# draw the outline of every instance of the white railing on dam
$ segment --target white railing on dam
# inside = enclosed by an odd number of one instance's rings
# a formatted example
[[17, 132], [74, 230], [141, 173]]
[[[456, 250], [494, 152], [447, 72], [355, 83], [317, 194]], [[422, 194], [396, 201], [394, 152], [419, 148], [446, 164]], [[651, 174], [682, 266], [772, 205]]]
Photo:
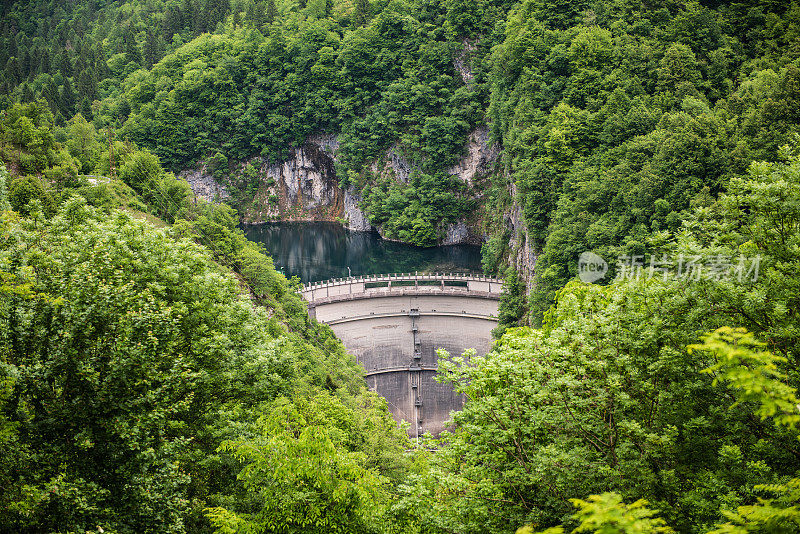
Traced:
[[323, 299], [337, 297], [358, 295], [364, 298], [394, 290], [412, 290], [416, 292], [460, 292], [485, 295], [491, 298], [499, 298], [502, 289], [503, 281], [499, 278], [477, 275], [457, 273], [396, 273], [383, 275], [369, 275], [330, 279], [326, 281], [305, 284], [301, 291], [302, 296], [310, 303]]

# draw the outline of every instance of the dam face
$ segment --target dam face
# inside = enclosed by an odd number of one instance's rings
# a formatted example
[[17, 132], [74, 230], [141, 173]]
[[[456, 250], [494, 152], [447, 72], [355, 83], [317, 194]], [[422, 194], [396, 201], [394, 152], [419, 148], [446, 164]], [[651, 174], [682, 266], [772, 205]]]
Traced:
[[398, 422], [404, 420], [410, 422], [409, 435], [414, 438], [426, 432], [437, 434], [443, 430], [451, 411], [462, 409], [463, 399], [453, 391], [449, 384], [439, 384], [434, 378], [437, 372], [437, 349], [445, 349], [452, 357], [459, 356], [467, 349], [474, 349], [479, 356], [489, 351], [492, 329], [496, 326], [501, 283], [499, 279], [461, 275], [388, 275], [334, 280], [305, 286], [302, 292], [309, 305], [309, 313], [319, 321], [329, 325], [348, 350], [365, 368], [368, 387], [387, 398], [389, 408]]

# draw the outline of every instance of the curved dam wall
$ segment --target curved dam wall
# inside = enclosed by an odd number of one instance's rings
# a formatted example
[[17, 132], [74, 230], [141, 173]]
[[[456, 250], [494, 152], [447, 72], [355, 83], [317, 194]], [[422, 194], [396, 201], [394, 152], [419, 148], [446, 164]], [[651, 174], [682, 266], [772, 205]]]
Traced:
[[386, 398], [391, 411], [398, 422], [404, 420], [410, 422], [409, 433], [412, 438], [429, 431], [435, 435], [443, 430], [452, 410], [460, 410], [464, 400], [453, 391], [450, 385], [437, 383], [434, 378], [437, 372], [437, 349], [444, 349], [452, 356], [460, 356], [466, 349], [474, 349], [479, 356], [488, 352], [491, 341], [491, 330], [496, 326], [501, 283], [499, 279], [456, 275], [389, 275], [385, 276], [343, 279], [305, 286], [302, 294], [309, 303], [309, 312], [318, 320], [329, 325], [348, 350], [365, 368], [368, 387]]

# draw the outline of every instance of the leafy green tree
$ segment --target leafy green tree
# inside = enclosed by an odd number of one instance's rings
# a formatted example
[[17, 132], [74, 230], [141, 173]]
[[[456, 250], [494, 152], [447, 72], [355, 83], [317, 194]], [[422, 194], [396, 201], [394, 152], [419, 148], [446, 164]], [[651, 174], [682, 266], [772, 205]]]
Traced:
[[245, 466], [240, 476], [257, 509], [255, 513], [235, 514], [222, 508], [210, 509], [207, 513], [218, 532], [227, 532], [231, 529], [276, 532], [368, 532], [385, 497], [383, 485], [387, 482], [375, 471], [365, 467], [365, 454], [347, 450], [348, 432], [353, 424], [341, 403], [327, 393], [314, 398], [299, 402], [279, 401], [269, 417], [262, 421], [261, 435], [253, 441], [223, 443], [222, 448], [232, 452]]
[[34, 96], [32, 90], [28, 84], [24, 84], [23, 86], [21, 99], [23, 103], [29, 103], [34, 101]]
[[8, 196], [8, 186], [10, 177], [8, 172], [4, 164], [0, 163], [0, 211], [9, 210], [11, 208]]
[[[266, 24], [271, 24], [276, 21], [277, 13], [277, 9], [276, 5], [275, 0], [266, 0], [266, 5], [263, 17]], [[258, 4], [260, 5], [263, 3], [259, 2]]]
[[66, 78], [60, 92], [59, 102], [60, 104], [60, 110], [63, 116], [70, 119], [75, 113], [76, 97], [75, 91], [69, 78]]
[[684, 92], [689, 91], [697, 87], [701, 81], [701, 75], [699, 71], [696, 58], [691, 49], [687, 46], [679, 44], [673, 44], [667, 49], [658, 69], [658, 80], [659, 86], [663, 91], [678, 92]]
[[357, 0], [355, 4], [355, 13], [354, 18], [356, 25], [361, 26], [365, 25], [368, 21], [370, 16], [370, 7], [369, 0]]
[[[661, 518], [655, 517], [656, 512], [647, 508], [647, 501], [640, 500], [628, 505], [622, 502], [621, 498], [618, 494], [610, 493], [589, 496], [587, 500], [571, 499], [572, 504], [579, 510], [572, 517], [580, 523], [572, 532], [576, 533], [585, 532], [608, 534], [661, 533], [667, 534], [674, 532]], [[561, 526], [545, 530], [542, 534], [562, 534], [565, 530]], [[532, 534], [533, 530], [529, 526], [518, 529], [517, 534]]]
[[500, 338], [507, 329], [512, 326], [518, 326], [520, 322], [523, 318], [527, 308], [526, 303], [526, 288], [524, 282], [519, 276], [515, 266], [509, 266], [505, 271], [503, 278], [503, 290], [501, 294], [498, 312], [498, 325], [493, 332], [493, 337]]
[[123, 32], [124, 38], [123, 36], [125, 58], [127, 63], [131, 63], [142, 64], [142, 58], [141, 51], [132, 27], [129, 25], [124, 28]]
[[[735, 259], [735, 277], [728, 282], [709, 285], [703, 301], [708, 305], [724, 305], [734, 323], [742, 326], [768, 340], [770, 351], [789, 359], [793, 366], [798, 362], [796, 343], [798, 316], [794, 312], [798, 287], [797, 273], [800, 266], [800, 257], [797, 253], [797, 233], [800, 228], [800, 212], [797, 207], [800, 197], [800, 157], [797, 151], [797, 140], [781, 149], [781, 162], [753, 162], [746, 175], [731, 180], [728, 191], [715, 203], [698, 209], [685, 223], [686, 233], [681, 235], [677, 246], [689, 253], [700, 253], [704, 257], [729, 256]], [[739, 264], [739, 256], [755, 258], [753, 262]]]
[[161, 43], [157, 34], [153, 30], [147, 31], [147, 33], [143, 48], [143, 57], [145, 62], [145, 66], [149, 68], [159, 60], [161, 56]]
[[72, 156], [79, 160], [81, 172], [87, 174], [93, 171], [98, 162], [102, 148], [97, 139], [97, 133], [93, 125], [87, 121], [81, 114], [77, 114], [66, 126], [67, 139], [66, 146]]
[[[3, 278], [0, 295], [0, 354], [3, 362], [0, 395], [0, 446], [17, 460], [0, 462], [0, 516], [3, 524], [21, 532], [59, 529], [128, 532], [181, 532], [208, 529], [204, 511], [228, 507], [255, 521], [275, 519], [249, 512], [260, 509], [299, 518], [305, 494], [294, 483], [306, 480], [306, 491], [316, 487], [320, 507], [330, 523], [351, 518], [352, 524], [373, 529], [376, 508], [385, 498], [385, 475], [396, 477], [404, 442], [381, 399], [367, 392], [357, 366], [327, 328], [310, 321], [298, 295], [287, 291], [287, 283], [235, 228], [236, 220], [210, 205], [198, 207], [222, 223], [217, 237], [199, 227], [193, 236], [217, 252], [229, 241], [234, 267], [248, 255], [248, 267], [242, 269], [270, 311], [256, 306], [230, 271], [214, 263], [205, 249], [178, 236], [189, 222], [161, 231], [120, 212], [104, 213], [88, 207], [80, 197], [67, 200], [53, 219], [2, 219], [3, 228], [17, 237], [0, 245], [0, 259], [22, 258]], [[258, 461], [242, 468], [229, 453], [240, 446], [243, 461], [249, 438], [269, 440], [285, 448], [271, 457], [272, 467], [285, 479], [274, 500], [261, 501], [262, 491], [249, 483], [259, 480]], [[291, 432], [283, 424], [301, 419], [309, 423], [307, 434]], [[328, 479], [332, 493], [315, 484]], [[280, 499], [293, 494], [294, 505]]]
[[5, 68], [5, 74], [9, 80], [16, 84], [22, 80], [22, 74], [18, 59], [12, 56], [6, 63]]
[[97, 82], [93, 67], [87, 67], [81, 71], [78, 77], [78, 85], [77, 83], [78, 94], [87, 99], [92, 100], [97, 96]]
[[164, 172], [157, 156], [146, 151], [135, 151], [126, 158], [124, 163], [120, 166], [119, 173], [120, 178], [127, 184], [135, 190], [141, 193], [152, 190], [161, 178]]
[[[786, 384], [787, 376], [776, 369], [787, 360], [763, 350], [767, 344], [756, 340], [752, 334], [741, 328], [723, 327], [703, 336], [702, 343], [693, 344], [688, 347], [689, 352], [702, 351], [713, 353], [719, 360], [705, 371], [715, 375], [715, 384], [727, 386], [736, 392], [737, 403], [752, 403], [757, 405], [756, 412], [762, 420], [771, 419], [775, 425], [795, 431], [800, 425], [800, 417], [796, 410], [799, 402], [796, 389]], [[739, 506], [736, 511], [722, 510], [728, 522], [719, 524], [709, 534], [757, 532], [790, 532], [800, 527], [800, 509], [797, 505], [800, 494], [800, 479], [794, 478], [785, 483], [756, 486], [757, 490], [775, 495], [774, 499], [759, 499], [758, 504]], [[570, 499], [579, 510], [573, 517], [581, 523], [571, 532], [615, 532], [624, 533], [647, 532], [673, 532], [662, 519], [653, 517], [655, 512], [646, 508], [647, 501], [640, 500], [630, 505], [624, 504], [617, 493], [590, 496], [587, 501]], [[543, 531], [550, 534], [564, 533], [564, 527], [556, 527]], [[533, 532], [530, 527], [523, 527], [517, 533]]]
[[[42, 183], [40, 179], [34, 176], [26, 176], [12, 180], [8, 187], [8, 201], [13, 209], [23, 215], [29, 215], [32, 209], [40, 209], [44, 208], [47, 212], [52, 212], [54, 206], [54, 202], [51, 196]], [[31, 202], [37, 202], [36, 206]]]

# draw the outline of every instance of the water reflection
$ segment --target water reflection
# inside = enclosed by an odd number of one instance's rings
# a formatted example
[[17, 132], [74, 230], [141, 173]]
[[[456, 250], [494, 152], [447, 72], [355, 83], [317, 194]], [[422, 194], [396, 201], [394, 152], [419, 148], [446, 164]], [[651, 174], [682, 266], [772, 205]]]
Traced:
[[423, 248], [383, 240], [377, 233], [352, 232], [335, 223], [284, 223], [267, 224], [245, 228], [245, 235], [252, 241], [262, 243], [273, 257], [276, 266], [289, 277], [298, 275], [304, 283], [348, 276], [348, 266], [352, 276], [401, 272], [481, 272], [480, 247], [471, 245], [459, 245]]

